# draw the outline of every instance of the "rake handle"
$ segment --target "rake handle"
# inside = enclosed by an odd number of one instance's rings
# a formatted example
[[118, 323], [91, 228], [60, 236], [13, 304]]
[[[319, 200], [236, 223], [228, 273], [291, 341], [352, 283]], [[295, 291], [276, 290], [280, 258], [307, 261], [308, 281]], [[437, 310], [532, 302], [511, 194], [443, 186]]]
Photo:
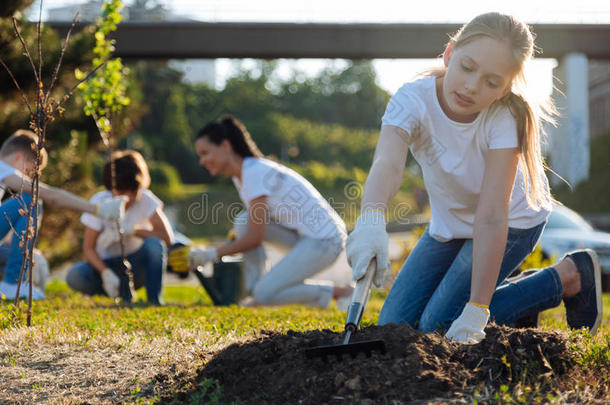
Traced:
[[364, 276], [356, 282], [356, 285], [352, 297], [351, 303], [348, 310], [345, 326], [346, 331], [350, 331], [352, 332], [356, 330], [360, 321], [366, 304], [368, 299], [368, 296], [373, 278], [375, 273], [376, 263], [376, 259], [371, 259]]

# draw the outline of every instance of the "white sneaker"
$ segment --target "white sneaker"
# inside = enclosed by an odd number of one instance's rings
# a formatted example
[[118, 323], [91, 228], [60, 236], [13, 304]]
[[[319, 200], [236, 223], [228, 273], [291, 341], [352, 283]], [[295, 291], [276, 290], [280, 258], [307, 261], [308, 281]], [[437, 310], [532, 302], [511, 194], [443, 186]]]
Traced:
[[[17, 283], [13, 284], [2, 281], [0, 283], [0, 299], [3, 298], [7, 300], [14, 300], [17, 292]], [[32, 290], [32, 300], [41, 300], [46, 298], [44, 294], [39, 288], [33, 287]], [[19, 297], [22, 298], [27, 298], [29, 295], [29, 283], [23, 282], [21, 285]]]
[[240, 306], [254, 308], [254, 307], [258, 307], [259, 305], [254, 299], [252, 296], [246, 296], [246, 297], [240, 300], [239, 303]]

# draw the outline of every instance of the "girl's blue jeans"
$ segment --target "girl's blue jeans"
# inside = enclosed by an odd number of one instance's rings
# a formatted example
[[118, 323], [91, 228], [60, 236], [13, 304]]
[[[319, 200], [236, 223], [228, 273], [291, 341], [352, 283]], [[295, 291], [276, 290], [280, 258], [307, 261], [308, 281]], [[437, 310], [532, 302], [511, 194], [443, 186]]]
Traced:
[[[27, 216], [21, 215], [27, 211], [31, 202], [31, 194], [23, 193], [4, 201], [0, 206], [0, 239], [12, 230], [14, 231], [12, 237], [10, 246], [4, 249], [8, 249], [8, 256], [6, 260], [6, 266], [4, 270], [4, 281], [11, 284], [15, 284], [18, 282], [23, 260], [23, 255], [25, 244], [21, 243], [24, 236], [27, 222]], [[39, 228], [42, 220], [42, 211], [39, 205], [38, 218], [38, 226]], [[26, 274], [24, 274], [24, 281], [26, 278]]]
[[[167, 260], [166, 246], [159, 238], [150, 237], [145, 239], [144, 243], [140, 249], [125, 258], [131, 263], [134, 280], [134, 286], [137, 289], [145, 285], [146, 289], [148, 302], [155, 304], [161, 304], [162, 279]], [[67, 284], [74, 290], [90, 295], [107, 295], [103, 289], [100, 273], [93, 268], [88, 262], [84, 261], [75, 264], [69, 271], [66, 277]], [[121, 280], [122, 287], [128, 285], [128, 280], [124, 271], [120, 271], [122, 264], [122, 257], [113, 257], [104, 260], [106, 266], [116, 273]]]
[[[470, 296], [471, 279], [473, 260], [473, 239], [458, 239], [442, 242], [433, 239], [426, 230], [406, 260], [393, 285], [383, 305], [378, 321], [380, 325], [392, 323], [406, 323], [424, 332], [439, 330], [446, 330], [461, 313]], [[496, 288], [490, 306], [490, 320], [503, 325], [511, 325], [520, 318], [559, 305], [562, 295], [562, 287], [558, 272], [552, 267], [542, 269], [529, 276], [513, 281], [506, 279], [523, 261], [533, 250], [545, 226], [546, 222], [532, 228], [526, 229], [509, 228], [506, 246]]]

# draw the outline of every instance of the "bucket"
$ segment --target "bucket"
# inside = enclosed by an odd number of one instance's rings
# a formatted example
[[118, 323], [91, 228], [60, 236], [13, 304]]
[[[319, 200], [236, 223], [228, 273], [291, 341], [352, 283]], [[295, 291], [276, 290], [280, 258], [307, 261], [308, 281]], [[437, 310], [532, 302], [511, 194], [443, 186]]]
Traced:
[[235, 256], [222, 257], [222, 260], [214, 264], [213, 269], [213, 279], [218, 293], [220, 297], [220, 302], [214, 304], [219, 305], [229, 305], [238, 303], [244, 295], [244, 279], [242, 258]]
[[223, 306], [237, 304], [244, 295], [244, 283], [243, 266], [241, 257], [235, 256], [225, 256], [218, 262], [214, 264], [212, 274], [208, 275], [202, 267], [193, 271], [215, 305]]
[[[239, 302], [245, 293], [244, 286], [244, 274], [242, 256], [225, 256], [219, 261], [213, 265], [207, 264], [194, 270], [193, 271], [203, 287], [206, 291], [214, 304], [222, 306], [235, 304]], [[175, 272], [168, 263], [167, 271], [176, 274], [181, 278], [187, 278], [190, 272]], [[186, 244], [180, 243], [176, 243], [170, 247], [169, 252], [182, 247]]]

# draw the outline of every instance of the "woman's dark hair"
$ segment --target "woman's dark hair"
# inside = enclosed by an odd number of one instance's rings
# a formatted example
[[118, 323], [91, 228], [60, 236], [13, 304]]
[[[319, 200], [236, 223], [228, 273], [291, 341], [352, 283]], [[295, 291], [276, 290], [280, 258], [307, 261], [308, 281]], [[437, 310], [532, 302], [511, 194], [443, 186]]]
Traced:
[[250, 134], [242, 122], [232, 115], [223, 115], [218, 120], [210, 122], [197, 132], [196, 140], [207, 136], [208, 140], [216, 145], [220, 145], [223, 140], [228, 140], [234, 152], [243, 157], [264, 157], [252, 139]]
[[[147, 189], [150, 185], [150, 174], [146, 162], [139, 152], [131, 150], [113, 152], [112, 158], [115, 165], [116, 189], [119, 191], [137, 191], [141, 189]], [[112, 190], [112, 185], [111, 166], [110, 162], [106, 162], [103, 169], [103, 184], [107, 190]]]

